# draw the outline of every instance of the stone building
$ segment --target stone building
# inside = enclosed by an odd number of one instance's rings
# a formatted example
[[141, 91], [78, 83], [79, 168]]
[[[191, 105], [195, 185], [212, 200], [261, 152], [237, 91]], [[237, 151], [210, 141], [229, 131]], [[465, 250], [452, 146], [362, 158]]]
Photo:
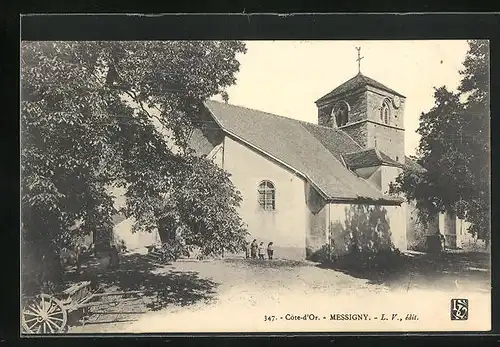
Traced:
[[435, 223], [425, 226], [418, 222], [415, 208], [396, 197], [388, 195], [389, 185], [402, 170], [424, 170], [405, 154], [404, 110], [406, 97], [363, 74], [359, 73], [316, 101], [318, 112], [318, 125], [260, 111], [209, 100], [205, 102], [199, 125], [191, 135], [191, 146], [200, 155], [207, 156], [231, 174], [231, 180], [244, 197], [239, 211], [248, 228], [250, 238], [266, 244], [272, 240], [278, 257], [303, 260], [327, 244], [335, 256], [339, 256], [351, 251], [353, 247], [369, 249], [393, 246], [401, 250], [423, 247], [426, 237], [439, 231], [446, 235], [448, 247], [458, 247], [461, 240], [457, 231], [466, 229], [454, 216], [444, 215], [437, 217]]

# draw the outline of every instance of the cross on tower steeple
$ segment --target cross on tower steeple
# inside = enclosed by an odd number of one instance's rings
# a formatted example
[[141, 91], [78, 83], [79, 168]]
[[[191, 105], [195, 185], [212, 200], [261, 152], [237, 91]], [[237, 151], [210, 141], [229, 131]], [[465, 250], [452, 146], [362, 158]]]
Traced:
[[361, 47], [356, 47], [356, 49], [358, 52], [358, 58], [356, 60], [358, 63], [358, 73], [360, 73], [360, 65], [361, 59], [362, 59], [365, 57], [361, 57], [360, 54]]

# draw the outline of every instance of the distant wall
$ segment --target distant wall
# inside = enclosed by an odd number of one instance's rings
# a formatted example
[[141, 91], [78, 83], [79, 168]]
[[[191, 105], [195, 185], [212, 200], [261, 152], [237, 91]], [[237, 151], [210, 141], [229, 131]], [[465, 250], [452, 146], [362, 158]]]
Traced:
[[426, 247], [427, 237], [432, 235], [436, 235], [439, 231], [439, 218], [437, 215], [433, 220], [424, 222], [419, 219], [419, 212], [414, 202], [405, 203], [407, 211], [407, 231], [408, 249], [413, 250], [426, 252]]
[[157, 230], [153, 230], [150, 232], [132, 232], [132, 228], [134, 221], [133, 217], [125, 220], [114, 226], [113, 233], [114, 243], [120, 244], [122, 240], [128, 251], [129, 250], [134, 251], [143, 249], [156, 243], [160, 242], [160, 238]]
[[477, 239], [473, 235], [468, 232], [468, 228], [469, 228], [471, 224], [464, 220], [459, 219], [454, 213], [447, 212], [445, 213], [439, 213], [439, 230], [445, 236], [446, 247], [451, 248], [476, 248], [477, 244]]

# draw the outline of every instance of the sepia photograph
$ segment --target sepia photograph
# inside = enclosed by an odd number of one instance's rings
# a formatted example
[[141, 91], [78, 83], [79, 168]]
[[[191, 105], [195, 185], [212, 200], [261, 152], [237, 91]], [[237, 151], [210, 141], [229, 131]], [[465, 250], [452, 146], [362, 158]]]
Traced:
[[419, 40], [99, 41], [20, 41], [21, 246], [20, 323], [22, 336], [96, 334], [159, 333], [402, 332], [487, 331], [491, 329], [490, 49], [488, 40]]

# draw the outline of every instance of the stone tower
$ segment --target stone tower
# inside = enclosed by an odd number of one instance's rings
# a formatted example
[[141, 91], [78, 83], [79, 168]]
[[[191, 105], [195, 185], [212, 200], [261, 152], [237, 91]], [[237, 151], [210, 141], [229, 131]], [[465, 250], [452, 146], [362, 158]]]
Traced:
[[405, 162], [405, 144], [404, 115], [405, 97], [399, 93], [368, 77], [358, 72], [358, 74], [315, 102], [318, 109], [318, 125], [340, 128], [347, 133], [365, 148], [376, 148], [387, 155], [392, 159], [402, 164]]

